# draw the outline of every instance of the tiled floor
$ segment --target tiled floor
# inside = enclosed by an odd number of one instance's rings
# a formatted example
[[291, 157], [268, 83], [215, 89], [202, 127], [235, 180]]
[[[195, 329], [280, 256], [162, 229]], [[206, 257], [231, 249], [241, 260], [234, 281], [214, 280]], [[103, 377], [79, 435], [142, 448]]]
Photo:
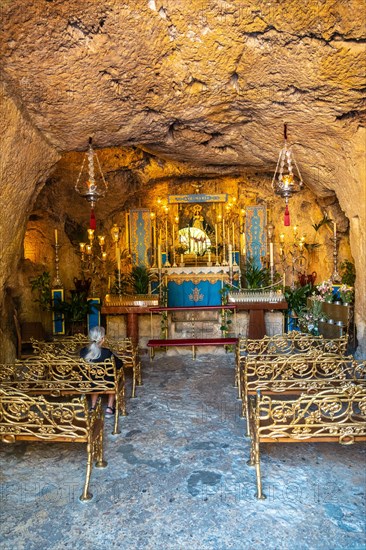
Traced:
[[234, 377], [233, 355], [201, 355], [195, 361], [188, 355], [172, 357], [159, 354], [152, 364], [143, 358], [144, 386], [138, 389], [138, 398], [128, 402], [129, 416], [121, 419], [122, 434], [111, 436], [112, 420], [106, 420], [106, 458], [110, 464], [106, 470], [93, 470], [91, 484], [94, 499], [88, 503], [79, 502], [85, 471], [85, 452], [82, 446], [66, 444], [18, 443], [13, 446], [0, 445], [0, 515], [1, 549], [59, 549], [63, 548], [90, 549], [208, 550], [273, 549], [365, 549], [365, 445], [344, 447], [334, 444], [263, 445], [262, 456], [263, 487], [268, 496], [266, 501], [255, 500], [255, 471], [246, 464], [249, 454], [249, 442], [244, 436], [244, 420], [239, 416], [240, 406], [233, 383]]

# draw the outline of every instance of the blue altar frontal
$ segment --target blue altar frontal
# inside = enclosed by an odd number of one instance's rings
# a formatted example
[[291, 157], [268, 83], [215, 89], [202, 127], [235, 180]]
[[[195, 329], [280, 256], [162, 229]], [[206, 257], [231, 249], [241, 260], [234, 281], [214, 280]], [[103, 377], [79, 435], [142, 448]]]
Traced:
[[[200, 267], [166, 268], [164, 274], [168, 291], [168, 307], [219, 306], [222, 302], [222, 290], [225, 284], [230, 283], [230, 275], [229, 268], [225, 266], [214, 266], [210, 267], [198, 266]], [[239, 267], [234, 266], [232, 272], [233, 284], [238, 287], [239, 281]]]

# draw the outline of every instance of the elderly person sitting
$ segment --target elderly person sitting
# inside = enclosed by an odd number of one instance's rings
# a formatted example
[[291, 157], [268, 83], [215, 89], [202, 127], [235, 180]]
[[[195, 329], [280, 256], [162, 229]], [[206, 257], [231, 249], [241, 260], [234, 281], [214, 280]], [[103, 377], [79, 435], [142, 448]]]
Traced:
[[[117, 370], [122, 367], [122, 361], [113, 354], [111, 350], [105, 347], [102, 347], [105, 339], [105, 328], [100, 326], [95, 326], [89, 330], [89, 338], [91, 343], [87, 346], [81, 349], [80, 353], [80, 357], [84, 359], [85, 361], [94, 363], [103, 361], [114, 356]], [[114, 402], [115, 403], [115, 394], [108, 394], [108, 403], [105, 412], [105, 417], [109, 418], [113, 416], [115, 412]], [[95, 408], [99, 393], [91, 393], [91, 410]]]

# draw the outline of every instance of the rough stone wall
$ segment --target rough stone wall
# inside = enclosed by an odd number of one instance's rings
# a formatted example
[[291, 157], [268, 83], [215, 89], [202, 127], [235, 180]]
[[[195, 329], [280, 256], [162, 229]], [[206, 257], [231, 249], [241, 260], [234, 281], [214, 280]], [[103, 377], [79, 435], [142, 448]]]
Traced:
[[3, 84], [0, 85], [0, 119], [2, 123], [2, 137], [0, 167], [0, 202], [1, 206], [0, 225], [0, 312], [0, 361], [12, 360], [15, 356], [15, 340], [14, 335], [13, 312], [15, 296], [14, 289], [19, 288], [17, 279], [18, 265], [22, 252], [26, 221], [32, 209], [35, 200], [45, 180], [59, 157], [56, 151], [45, 140], [30, 122], [26, 114], [9, 95]]

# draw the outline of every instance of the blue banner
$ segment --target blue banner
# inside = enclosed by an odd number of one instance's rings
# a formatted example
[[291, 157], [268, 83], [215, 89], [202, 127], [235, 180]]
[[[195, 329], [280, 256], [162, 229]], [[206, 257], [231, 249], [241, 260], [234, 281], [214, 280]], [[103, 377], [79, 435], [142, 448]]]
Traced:
[[246, 209], [245, 228], [246, 250], [246, 259], [252, 258], [255, 266], [261, 268], [262, 267], [262, 258], [266, 256], [267, 252], [267, 237], [266, 233], [267, 215], [267, 211], [266, 206], [248, 206]]
[[134, 210], [130, 210], [129, 221], [130, 219], [130, 231], [131, 253], [133, 265], [144, 266], [150, 266], [151, 244], [151, 223], [150, 210], [146, 209], [136, 209]]
[[[60, 313], [53, 311], [52, 318], [53, 335], [65, 335], [65, 322], [62, 313]], [[54, 307], [60, 304], [64, 299], [64, 289], [52, 289], [52, 303]]]
[[100, 298], [89, 298], [88, 301], [91, 307], [90, 308], [90, 312], [87, 316], [87, 324], [88, 334], [90, 330], [91, 329], [96, 326], [100, 326]]

